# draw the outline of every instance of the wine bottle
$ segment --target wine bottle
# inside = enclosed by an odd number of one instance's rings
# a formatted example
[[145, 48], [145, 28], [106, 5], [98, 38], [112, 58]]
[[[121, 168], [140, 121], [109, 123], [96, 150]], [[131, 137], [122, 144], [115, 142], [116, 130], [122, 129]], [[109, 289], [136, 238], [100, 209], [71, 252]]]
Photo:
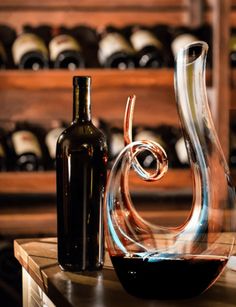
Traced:
[[41, 146], [38, 138], [34, 131], [34, 130], [30, 124], [23, 122], [18, 122], [13, 132], [11, 133], [9, 142], [13, 151], [15, 170], [20, 171], [30, 171], [43, 170], [44, 168], [43, 158], [43, 154]]
[[183, 136], [181, 136], [176, 140], [175, 147], [176, 155], [178, 159], [178, 164], [177, 166], [184, 168], [189, 166], [189, 161], [186, 146], [185, 141]]
[[106, 30], [101, 34], [101, 38], [99, 42], [98, 57], [101, 66], [108, 68], [117, 68], [123, 70], [130, 68], [135, 68], [135, 63], [134, 50], [130, 44], [118, 29], [110, 26], [106, 28]]
[[5, 49], [3, 44], [0, 40], [0, 69], [5, 69], [7, 64], [7, 57]]
[[8, 170], [8, 162], [9, 152], [7, 147], [6, 138], [6, 133], [1, 127], [0, 129], [0, 171], [4, 171]]
[[124, 136], [122, 128], [114, 126], [111, 126], [109, 130], [109, 147], [110, 159], [113, 160], [115, 159], [120, 152], [124, 147]]
[[207, 43], [209, 47], [207, 57], [207, 63], [206, 63], [209, 68], [212, 67], [213, 55], [213, 51], [214, 49], [212, 44], [213, 42], [213, 33], [211, 25], [207, 23], [203, 23], [203, 24], [194, 30], [195, 36], [201, 40], [207, 42]]
[[160, 68], [164, 66], [165, 66], [165, 60], [163, 46], [160, 40], [154, 35], [150, 29], [142, 27], [133, 27], [133, 32], [130, 37], [130, 40], [133, 47], [136, 53], [136, 57], [139, 67], [144, 68]]
[[53, 67], [56, 68], [74, 70], [78, 68], [83, 68], [85, 65], [84, 56], [83, 58], [81, 46], [78, 41], [70, 34], [69, 30], [62, 28], [53, 30], [58, 34], [54, 34], [52, 39], [49, 44], [50, 59], [53, 64]]
[[231, 122], [230, 127], [230, 146], [229, 157], [229, 161], [230, 167], [236, 168], [236, 124], [235, 122]]
[[152, 31], [161, 43], [163, 47], [162, 47], [164, 51], [165, 65], [165, 66], [169, 67], [173, 67], [174, 65], [174, 60], [171, 48], [172, 34], [172, 29], [169, 25], [163, 24], [157, 24], [152, 27]]
[[71, 34], [80, 44], [83, 51], [84, 60], [85, 62], [85, 66], [89, 68], [97, 68], [100, 66], [97, 58], [98, 48], [99, 36], [95, 28], [90, 27], [86, 25], [77, 25], [71, 28]]
[[90, 101], [90, 77], [73, 77], [73, 83], [74, 87], [73, 118], [72, 124], [60, 135], [57, 143], [56, 156], [57, 190], [57, 214], [58, 236], [58, 262], [62, 269], [72, 271], [97, 270], [101, 269], [103, 265], [104, 250], [103, 227], [103, 211], [102, 207], [106, 177], [107, 155], [107, 147], [105, 137], [101, 131], [94, 126], [91, 120]]
[[64, 131], [66, 126], [63, 122], [64, 121], [54, 120], [51, 124], [51, 128], [47, 133], [45, 137], [45, 143], [47, 147], [50, 159], [49, 164], [49, 169], [55, 169], [56, 165], [56, 146], [58, 138], [63, 131]]
[[174, 30], [173, 37], [171, 45], [171, 47], [174, 57], [178, 52], [178, 51], [186, 45], [194, 42], [195, 41], [199, 40], [197, 36], [195, 35], [194, 31], [186, 27], [179, 27]]
[[231, 31], [231, 33], [229, 45], [229, 53], [230, 63], [231, 67], [236, 67], [236, 30], [234, 27]]
[[23, 33], [18, 36], [14, 42], [12, 48], [12, 52], [14, 64], [21, 69], [30, 69], [34, 71], [38, 71], [39, 69], [48, 68], [49, 63], [48, 62], [48, 51], [46, 46], [44, 42], [41, 37], [34, 33], [35, 31], [29, 26], [25, 26]]
[[12, 57], [11, 48], [12, 50], [12, 45], [16, 38], [16, 31], [11, 27], [5, 24], [0, 24], [0, 69], [3, 68], [7, 68], [11, 69], [14, 68]]
[[[162, 146], [165, 151], [167, 149], [167, 145], [164, 138], [163, 137], [161, 132], [155, 127], [142, 126], [137, 128], [136, 129], [136, 130], [134, 138], [135, 141], [142, 140], [149, 140], [157, 142], [158, 144]], [[141, 165], [145, 168], [156, 168], [156, 160], [152, 153], [147, 150], [142, 152], [137, 157]]]

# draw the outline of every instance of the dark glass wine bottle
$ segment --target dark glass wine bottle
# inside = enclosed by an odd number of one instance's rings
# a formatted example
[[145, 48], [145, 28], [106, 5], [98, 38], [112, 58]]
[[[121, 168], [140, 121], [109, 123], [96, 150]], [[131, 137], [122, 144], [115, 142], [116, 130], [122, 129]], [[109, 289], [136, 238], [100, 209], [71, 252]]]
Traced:
[[33, 128], [30, 124], [23, 122], [18, 122], [16, 125], [15, 130], [11, 133], [9, 142], [11, 146], [13, 153], [14, 164], [15, 170], [20, 171], [35, 171], [44, 169], [43, 154], [42, 148], [39, 140]]
[[230, 63], [231, 67], [235, 68], [236, 66], [236, 30], [234, 27], [231, 31], [231, 33], [229, 45], [229, 53]]
[[175, 28], [173, 32], [173, 37], [171, 45], [171, 48], [174, 56], [176, 56], [176, 55], [180, 49], [186, 45], [195, 42], [193, 41], [198, 41], [199, 39], [196, 35], [195, 31], [189, 28], [182, 26], [181, 27]]
[[53, 67], [56, 68], [74, 70], [78, 68], [84, 68], [85, 64], [84, 58], [82, 53], [82, 49], [78, 41], [73, 37], [68, 29], [62, 27], [58, 29], [54, 29], [54, 34], [52, 39], [49, 44], [50, 59], [53, 64]]
[[5, 69], [7, 64], [7, 57], [5, 49], [3, 44], [0, 40], [0, 69]]
[[58, 262], [62, 269], [72, 271], [97, 270], [101, 269], [103, 265], [104, 252], [103, 231], [103, 211], [102, 207], [106, 178], [107, 152], [107, 147], [105, 137], [101, 131], [94, 126], [91, 120], [90, 101], [90, 77], [73, 77], [73, 83], [74, 87], [73, 122], [60, 136], [57, 143], [56, 158], [57, 186], [58, 256]]
[[75, 26], [70, 29], [71, 34], [79, 43], [83, 51], [83, 55], [85, 63], [86, 68], [97, 68], [100, 66], [98, 60], [97, 56], [98, 50], [99, 35], [95, 28], [85, 25], [80, 24]]
[[171, 26], [164, 24], [158, 24], [160, 23], [156, 24], [152, 27], [152, 32], [158, 39], [161, 42], [164, 55], [164, 62], [165, 66], [169, 67], [173, 67], [174, 65], [174, 60], [171, 48], [172, 34], [172, 30]]
[[186, 146], [183, 135], [182, 137], [181, 135], [176, 141], [175, 146], [176, 155], [178, 159], [178, 164], [177, 166], [181, 168], [184, 168], [189, 166], [189, 161]]
[[5, 133], [4, 129], [0, 128], [0, 171], [4, 171], [8, 170], [8, 160], [9, 154], [7, 145], [6, 140], [6, 131]]
[[229, 159], [229, 163], [230, 167], [235, 168], [236, 166], [236, 122], [232, 121], [230, 124], [230, 142]]
[[[149, 140], [157, 142], [160, 145], [166, 150], [168, 146], [164, 139], [161, 131], [160, 131], [155, 127], [143, 126], [139, 126], [136, 130], [134, 138], [135, 141], [142, 140]], [[140, 164], [145, 168], [156, 168], [156, 159], [153, 155], [152, 153], [147, 150], [145, 150], [139, 154], [137, 158], [138, 158]]]
[[8, 25], [4, 24], [0, 24], [0, 40], [2, 47], [0, 46], [0, 62], [4, 64], [0, 64], [0, 67], [10, 69], [14, 68], [12, 57], [12, 51], [11, 53], [12, 47], [12, 45], [16, 38], [16, 33], [15, 29], [14, 29]]
[[45, 138], [45, 142], [49, 156], [49, 160], [48, 167], [50, 169], [55, 169], [56, 163], [56, 146], [58, 138], [65, 129], [66, 125], [63, 121], [59, 120], [53, 120], [51, 123], [49, 131], [46, 133]]
[[133, 47], [136, 52], [136, 57], [139, 67], [144, 68], [160, 68], [164, 66], [165, 66], [165, 59], [163, 46], [161, 42], [154, 34], [150, 29], [142, 27], [133, 27], [133, 32], [130, 37], [130, 40]]
[[132, 47], [125, 37], [119, 30], [111, 26], [106, 28], [106, 30], [101, 34], [101, 38], [99, 42], [98, 57], [100, 63], [102, 67], [109, 68], [117, 68], [123, 70], [130, 68], [134, 68], [136, 66], [135, 62], [134, 51]]
[[40, 69], [48, 68], [49, 62], [48, 55], [48, 51], [46, 46], [43, 40], [39, 35], [35, 34], [35, 30], [29, 26], [25, 26], [23, 33], [17, 37], [13, 44], [12, 49], [12, 53], [14, 64], [21, 69], [30, 69], [36, 71]]

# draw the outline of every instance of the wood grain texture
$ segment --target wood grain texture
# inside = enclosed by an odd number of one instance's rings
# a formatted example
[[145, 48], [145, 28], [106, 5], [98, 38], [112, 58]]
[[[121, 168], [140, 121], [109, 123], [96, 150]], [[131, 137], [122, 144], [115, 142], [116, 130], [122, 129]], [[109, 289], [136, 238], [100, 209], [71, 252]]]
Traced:
[[[127, 87], [136, 85], [143, 88], [158, 87], [174, 87], [174, 70], [172, 69], [162, 68], [164, 69], [131, 69], [123, 71], [115, 69], [79, 69], [74, 71], [58, 70], [54, 69], [50, 70], [42, 70], [37, 72], [16, 70], [10, 70], [0, 71], [0, 90], [14, 89], [37, 90], [45, 90], [55, 89], [59, 90], [66, 89], [72, 89], [72, 77], [75, 75], [90, 75], [92, 78], [92, 89], [106, 89], [107, 91], [112, 87]], [[207, 71], [207, 81], [210, 82], [211, 76], [211, 72]]]
[[218, 281], [207, 291], [201, 295], [193, 299], [174, 301], [164, 301], [142, 300], [131, 296], [126, 293], [121, 286], [114, 272], [111, 268], [111, 264], [106, 256], [107, 266], [111, 269], [106, 268], [101, 272], [96, 272], [77, 274], [61, 271], [57, 263], [57, 244], [55, 238], [46, 238], [44, 239], [25, 239], [14, 241], [14, 250], [16, 258], [51, 300], [59, 307], [73, 306], [94, 307], [102, 306], [107, 307], [125, 307], [136, 306], [149, 307], [153, 306], [166, 307], [187, 307], [191, 306], [194, 307], [203, 306], [234, 307], [235, 303], [236, 283], [235, 285], [236, 272], [226, 269]]
[[[56, 183], [55, 172], [46, 172], [12, 172], [0, 173], [0, 194], [55, 194], [56, 190]], [[170, 169], [163, 179], [156, 182], [149, 183], [145, 182], [138, 178], [136, 174], [133, 172], [130, 173], [130, 187], [131, 191], [137, 190], [140, 192], [153, 192], [164, 189], [173, 190], [177, 191], [182, 188], [187, 189], [191, 189], [192, 185], [191, 179], [191, 175], [189, 170]]]
[[30, 210], [26, 213], [22, 212], [21, 208], [17, 208], [11, 213], [1, 211], [0, 220], [0, 235], [7, 237], [11, 237], [28, 236], [32, 235], [36, 236], [43, 235], [56, 235], [56, 215], [55, 210], [51, 210], [47, 208], [42, 212], [41, 210]]
[[[136, 70], [124, 71], [94, 69], [90, 70], [79, 70], [73, 73], [69, 72], [55, 71], [44, 71], [36, 73], [23, 71], [8, 71], [0, 73], [0, 106], [1, 108], [0, 119], [4, 119], [21, 120], [26, 118], [29, 120], [46, 120], [58, 118], [71, 119], [72, 105], [72, 75], [90, 75], [92, 78], [92, 108], [93, 116], [108, 120], [112, 119], [122, 121], [124, 114], [127, 97], [132, 94], [136, 94], [137, 100], [134, 117], [134, 124], [151, 124], [156, 125], [164, 123], [171, 125], [179, 125], [179, 121], [177, 113], [174, 92], [174, 72], [172, 69], [150, 70]], [[211, 80], [211, 71], [207, 72], [207, 83], [210, 84]]]
[[147, 7], [154, 8], [152, 7], [163, 8], [168, 8], [168, 10], [175, 9], [179, 9], [188, 8], [189, 4], [189, 0], [149, 0], [145, 1], [139, 0], [128, 0], [130, 1], [121, 0], [117, 1], [113, 0], [108, 1], [104, 0], [79, 0], [81, 1], [73, 0], [49, 0], [45, 2], [41, 2], [34, 0], [27, 0], [23, 1], [15, 0], [5, 0], [0, 3], [0, 7], [11, 9], [9, 8], [24, 8], [33, 7], [38, 8], [51, 7], [56, 8], [54, 7], [68, 8], [68, 6], [79, 8], [98, 7], [96, 8], [103, 7], [101, 8], [114, 7]]
[[230, 101], [229, 58], [228, 45], [229, 47], [229, 33], [230, 25], [229, 21], [230, 17], [230, 0], [223, 1], [219, 0], [214, 1], [213, 18], [213, 51], [213, 64], [214, 68], [213, 73], [213, 87], [215, 91], [215, 100], [213, 105], [211, 105], [212, 108], [213, 118], [225, 156], [228, 158], [229, 138], [229, 109]]
[[29, 9], [23, 10], [10, 11], [0, 10], [0, 21], [7, 20], [7, 25], [14, 27], [19, 34], [22, 29], [22, 25], [27, 24], [34, 26], [47, 23], [50, 21], [50, 25], [54, 26], [63, 25], [69, 27], [80, 24], [81, 25], [87, 25], [96, 28], [100, 28], [110, 24], [119, 27], [130, 24], [136, 24], [141, 22], [145, 25], [150, 25], [166, 23], [177, 26], [178, 25], [183, 24], [187, 25], [189, 18], [188, 12], [182, 11], [173, 11], [171, 12], [167, 11], [163, 13], [163, 11], [150, 10], [144, 11], [140, 9], [124, 10], [120, 11], [119, 9], [111, 11], [107, 10], [105, 11], [101, 11], [93, 9], [86, 11], [67, 10], [65, 15], [65, 10], [36, 10]]

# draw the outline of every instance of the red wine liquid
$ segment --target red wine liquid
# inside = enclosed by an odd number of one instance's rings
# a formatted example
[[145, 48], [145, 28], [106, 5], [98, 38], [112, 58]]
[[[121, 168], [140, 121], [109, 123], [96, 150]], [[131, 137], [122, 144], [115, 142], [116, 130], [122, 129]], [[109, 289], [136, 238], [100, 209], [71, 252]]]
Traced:
[[135, 296], [144, 298], [167, 299], [179, 299], [192, 297], [198, 295], [207, 289], [215, 280], [226, 264], [228, 259], [223, 257], [195, 256], [190, 256], [187, 258], [164, 258], [160, 259], [152, 257], [153, 258], [142, 258], [134, 257], [130, 258], [121, 256], [115, 256], [111, 257], [112, 262], [118, 277], [123, 286], [126, 291]]

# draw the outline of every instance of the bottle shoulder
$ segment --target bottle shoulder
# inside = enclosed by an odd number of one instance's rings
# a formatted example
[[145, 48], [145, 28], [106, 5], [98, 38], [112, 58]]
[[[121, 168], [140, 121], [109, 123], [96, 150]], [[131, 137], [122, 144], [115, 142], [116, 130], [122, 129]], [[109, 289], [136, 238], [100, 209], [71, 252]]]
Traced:
[[86, 123], [73, 123], [62, 132], [58, 139], [58, 144], [67, 144], [71, 146], [76, 146], [83, 143], [87, 143], [98, 144], [106, 146], [106, 138], [102, 131], [96, 127], [90, 122]]

